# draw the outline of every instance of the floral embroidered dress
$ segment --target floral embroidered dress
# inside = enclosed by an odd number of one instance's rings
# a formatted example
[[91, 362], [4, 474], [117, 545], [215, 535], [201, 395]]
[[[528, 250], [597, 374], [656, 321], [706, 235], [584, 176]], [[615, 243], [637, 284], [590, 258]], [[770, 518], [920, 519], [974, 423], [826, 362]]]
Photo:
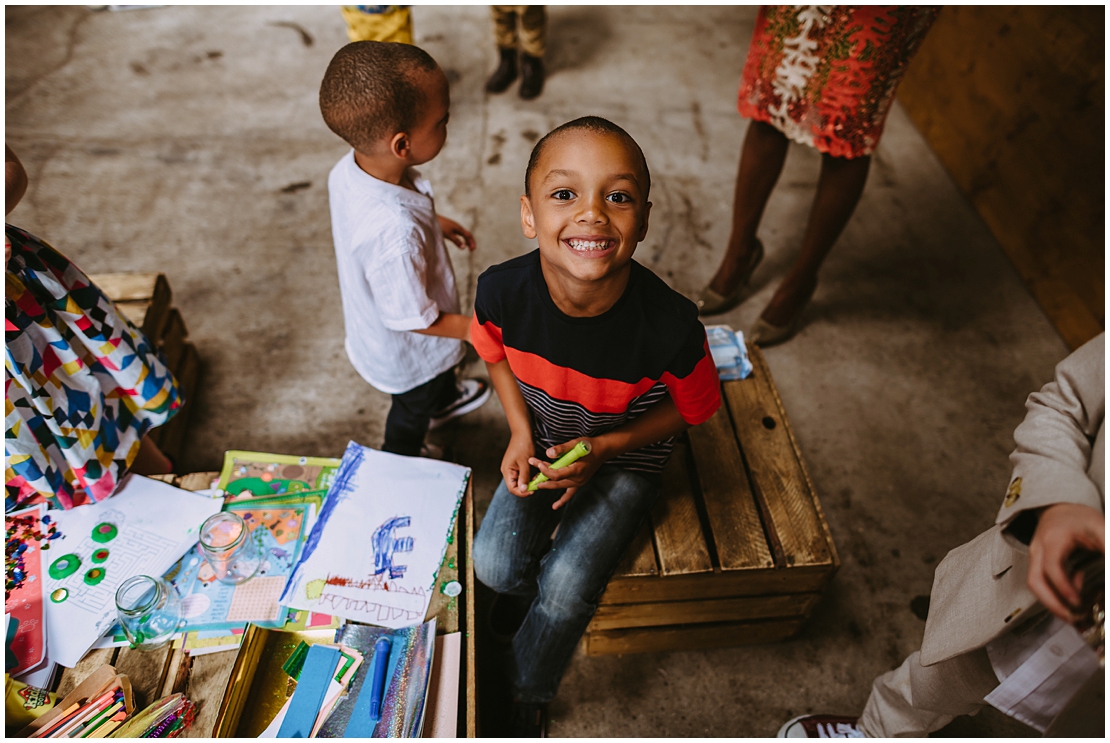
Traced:
[[46, 243], [8, 224], [5, 231], [12, 250], [5, 272], [6, 346], [5, 372], [6, 422], [6, 510], [46, 500], [55, 507], [68, 508], [108, 498], [137, 455], [141, 439], [150, 429], [167, 421], [184, 402], [171, 373], [149, 341], [80, 270]]
[[834, 156], [851, 158], [869, 155], [877, 145], [897, 86], [909, 62], [938, 14], [940, 8], [915, 6], [763, 6], [759, 12], [741, 81], [738, 109], [742, 116], [771, 124], [792, 140]]

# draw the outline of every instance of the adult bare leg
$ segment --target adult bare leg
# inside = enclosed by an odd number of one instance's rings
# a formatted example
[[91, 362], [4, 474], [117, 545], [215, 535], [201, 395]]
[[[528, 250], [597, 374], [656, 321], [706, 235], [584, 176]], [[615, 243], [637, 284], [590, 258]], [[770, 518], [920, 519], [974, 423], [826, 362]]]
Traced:
[[818, 271], [858, 204], [868, 175], [871, 157], [867, 156], [850, 159], [823, 155], [821, 171], [815, 197], [798, 257], [761, 315], [763, 321], [773, 326], [782, 327], [791, 325], [811, 296], [816, 286]]
[[768, 199], [781, 173], [788, 148], [788, 139], [772, 125], [759, 121], [751, 121], [745, 138], [738, 169], [732, 218], [732, 228], [725, 255], [709, 285], [716, 293], [726, 296], [733, 292], [750, 263], [756, 243], [755, 236]]

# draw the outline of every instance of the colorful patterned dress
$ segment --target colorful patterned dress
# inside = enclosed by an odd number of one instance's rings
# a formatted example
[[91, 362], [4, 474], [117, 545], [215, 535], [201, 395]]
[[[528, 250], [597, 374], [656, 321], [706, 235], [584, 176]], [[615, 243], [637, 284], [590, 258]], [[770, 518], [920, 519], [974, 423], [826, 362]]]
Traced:
[[851, 158], [869, 155], [877, 146], [896, 88], [906, 68], [940, 9], [916, 6], [765, 6], [760, 9], [742, 76], [738, 109], [742, 116], [771, 124], [793, 141], [806, 144], [832, 156]]
[[6, 411], [6, 510], [46, 500], [55, 507], [69, 508], [109, 497], [137, 454], [141, 439], [150, 429], [166, 422], [184, 402], [171, 373], [149, 341], [80, 270], [46, 243], [8, 224], [5, 231], [12, 250], [6, 269], [6, 352], [5, 375]]

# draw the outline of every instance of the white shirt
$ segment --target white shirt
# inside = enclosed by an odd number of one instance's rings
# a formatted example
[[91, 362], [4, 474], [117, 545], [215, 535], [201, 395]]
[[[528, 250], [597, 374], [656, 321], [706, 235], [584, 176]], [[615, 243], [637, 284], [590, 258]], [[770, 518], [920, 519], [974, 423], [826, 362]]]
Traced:
[[378, 180], [357, 167], [353, 149], [336, 164], [329, 176], [328, 185], [333, 234], [346, 331], [345, 347], [350, 361], [364, 379], [379, 390], [391, 394], [403, 393], [427, 382], [464, 359], [463, 341], [411, 332], [431, 326], [442, 312], [459, 313], [459, 300], [453, 271], [435, 211], [430, 184], [412, 169], [410, 175], [419, 192]]

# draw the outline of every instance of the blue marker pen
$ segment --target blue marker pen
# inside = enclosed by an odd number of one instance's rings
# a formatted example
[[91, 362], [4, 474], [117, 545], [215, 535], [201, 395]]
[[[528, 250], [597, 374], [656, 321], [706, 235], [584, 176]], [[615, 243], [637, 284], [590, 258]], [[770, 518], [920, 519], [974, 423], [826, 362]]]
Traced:
[[373, 665], [370, 671], [371, 679], [369, 714], [370, 719], [375, 721], [381, 719], [381, 708], [385, 689], [386, 675], [392, 647], [391, 637], [386, 636], [378, 639], [374, 647]]

